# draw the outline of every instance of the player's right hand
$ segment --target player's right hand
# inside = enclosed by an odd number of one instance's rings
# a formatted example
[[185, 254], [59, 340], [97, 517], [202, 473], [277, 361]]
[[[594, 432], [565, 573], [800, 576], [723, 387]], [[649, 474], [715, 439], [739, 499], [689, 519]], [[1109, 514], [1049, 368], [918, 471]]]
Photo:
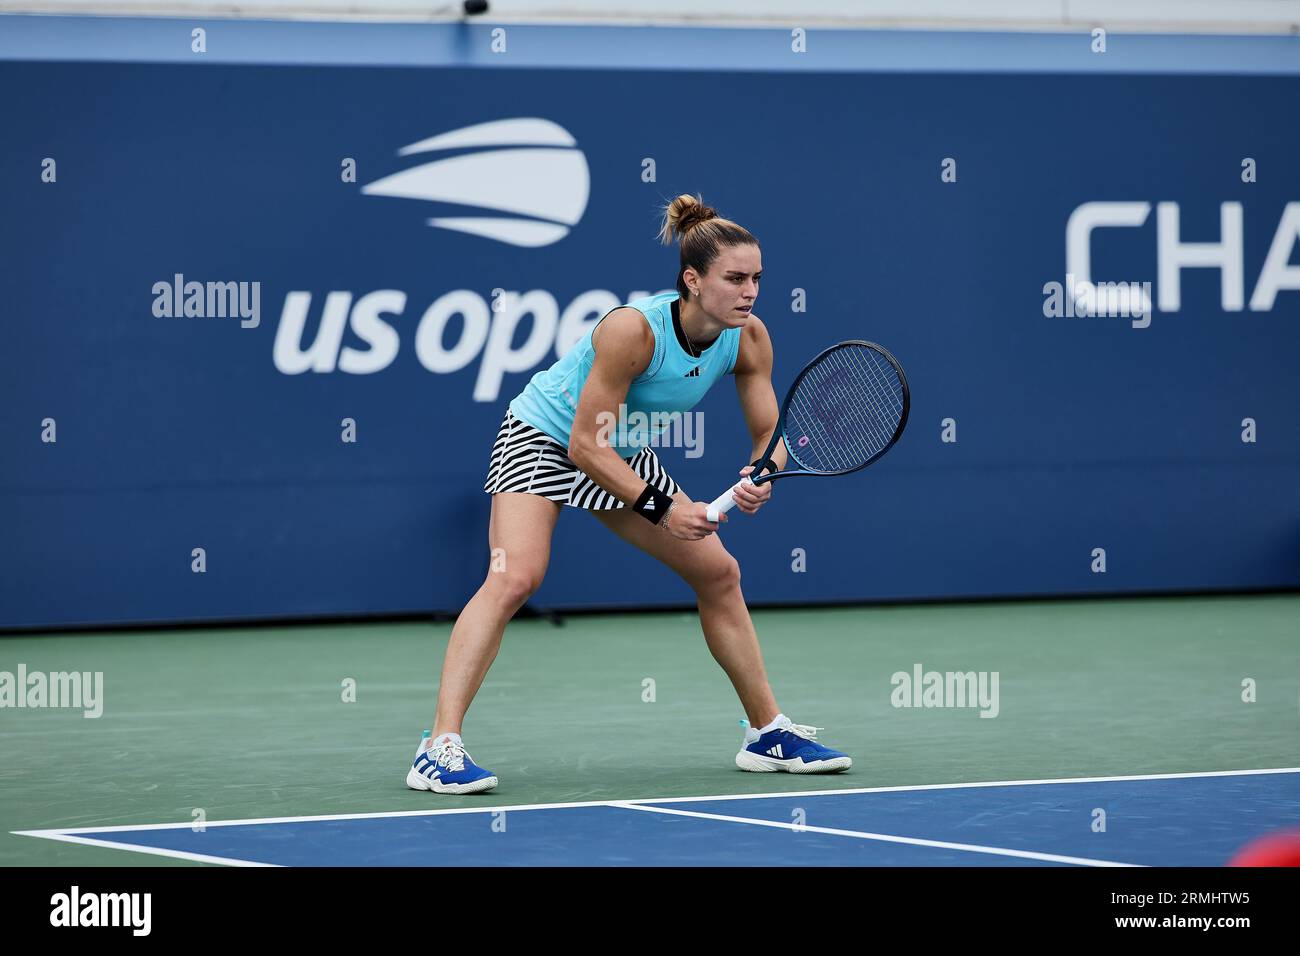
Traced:
[[[707, 502], [695, 502], [685, 497], [675, 499], [676, 503], [666, 520], [667, 531], [675, 537], [685, 540], [696, 540], [701, 539], [717, 531], [720, 523], [707, 520]], [[719, 515], [720, 521], [728, 521], [727, 515], [723, 513]]]

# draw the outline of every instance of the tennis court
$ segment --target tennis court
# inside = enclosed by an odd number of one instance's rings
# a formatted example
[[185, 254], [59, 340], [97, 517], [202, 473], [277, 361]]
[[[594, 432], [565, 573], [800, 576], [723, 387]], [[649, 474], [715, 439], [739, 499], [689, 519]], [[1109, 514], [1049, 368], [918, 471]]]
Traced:
[[[731, 763], [741, 735], [731, 686], [708, 654], [694, 613], [590, 614], [514, 621], [464, 728], [467, 747], [502, 779], [496, 791], [472, 797], [444, 797], [406, 790], [401, 781], [433, 706], [435, 673], [451, 624], [415, 622], [13, 636], [0, 640], [0, 670], [103, 672], [102, 716], [88, 720], [72, 707], [9, 711], [0, 726], [2, 865], [433, 865], [450, 858], [463, 865], [1222, 865], [1252, 837], [1300, 824], [1300, 595], [1262, 595], [764, 610], [754, 616], [781, 708], [854, 757], [853, 770], [832, 777], [742, 773]], [[894, 676], [922, 671], [996, 673], [996, 717], [988, 705], [899, 707]]]
[[845, 0], [346, 0], [0, 0], [0, 88], [24, 91], [0, 103], [0, 304], [0, 871], [8, 936], [144, 937], [245, 947], [250, 937], [343, 946], [418, 933], [460, 943], [576, 911], [589, 938], [643, 937], [647, 899], [693, 934], [751, 924], [831, 939], [886, 921], [900, 938], [1086, 939], [1090, 932], [1273, 930], [1293, 923], [1300, 873], [1300, 201], [1293, 174], [1300, 148], [1300, 0], [1241, 3]]

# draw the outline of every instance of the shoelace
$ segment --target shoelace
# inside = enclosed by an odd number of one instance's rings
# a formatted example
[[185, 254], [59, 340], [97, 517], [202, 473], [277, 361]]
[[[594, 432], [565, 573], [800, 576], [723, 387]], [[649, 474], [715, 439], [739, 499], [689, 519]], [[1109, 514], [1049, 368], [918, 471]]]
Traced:
[[790, 732], [809, 740], [815, 740], [818, 731], [826, 728], [820, 728], [809, 725], [792, 724], [786, 729]]
[[[791, 724], [788, 728], [777, 728], [815, 742], [818, 731], [826, 728], [820, 728], [810, 725]], [[746, 726], [750, 726], [747, 721], [741, 721], [742, 725]]]
[[464, 767], [464, 761], [467, 755], [465, 748], [452, 741], [448, 741], [438, 750], [435, 760], [436, 765], [444, 766], [453, 771], [462, 771]]

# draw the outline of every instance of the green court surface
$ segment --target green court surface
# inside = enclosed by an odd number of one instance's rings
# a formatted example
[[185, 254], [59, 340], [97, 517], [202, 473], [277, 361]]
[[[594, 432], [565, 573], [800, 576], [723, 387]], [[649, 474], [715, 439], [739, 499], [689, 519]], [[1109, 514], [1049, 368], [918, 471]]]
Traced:
[[[562, 627], [540, 618], [514, 621], [464, 728], [465, 743], [476, 760], [501, 777], [499, 789], [476, 797], [448, 797], [406, 790], [403, 779], [420, 736], [432, 719], [438, 668], [451, 625], [407, 622], [0, 636], [0, 672], [104, 672], [103, 716], [93, 720], [72, 709], [0, 709], [0, 865], [203, 865], [179, 860], [12, 835], [13, 830], [191, 822], [198, 808], [208, 820], [867, 787], [1300, 767], [1300, 595], [1279, 595], [1022, 602], [755, 611], [754, 617], [779, 705], [794, 721], [823, 727], [819, 739], [854, 756], [853, 770], [833, 777], [742, 773], [733, 765], [743, 715], [724, 675], [709, 654], [693, 612], [571, 616]], [[892, 704], [892, 674], [922, 670], [998, 672], [998, 716], [981, 719], [978, 707], [900, 708]], [[1256, 700], [1242, 701], [1245, 680], [1254, 680]], [[355, 680], [355, 703], [342, 700], [348, 678]]]

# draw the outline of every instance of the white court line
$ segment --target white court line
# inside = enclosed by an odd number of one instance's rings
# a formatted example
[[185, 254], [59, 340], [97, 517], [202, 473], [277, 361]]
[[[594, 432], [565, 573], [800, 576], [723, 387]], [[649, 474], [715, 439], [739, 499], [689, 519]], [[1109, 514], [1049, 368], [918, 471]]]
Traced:
[[899, 836], [733, 816], [628, 803], [620, 804], [610, 804], [626, 809], [791, 830], [797, 832], [810, 832], [868, 840], [1020, 858], [1041, 861], [1100, 867], [1136, 867], [1142, 865], [1038, 852]]
[[[647, 804], [720, 801], [938, 790], [1136, 781], [1300, 773], [1300, 768], [1261, 769], [1113, 776], [954, 783], [867, 788], [846, 788], [768, 793], [728, 794], [705, 796], [650, 798], [475, 807], [459, 807], [424, 810], [238, 819], [222, 821], [205, 821], [204, 828], [312, 822], [432, 816], [513, 811], [560, 809], [606, 806], [624, 808]], [[71, 834], [110, 833], [193, 828], [193, 821], [170, 823], [10, 831], [14, 835], [110, 847], [204, 862], [228, 863], [234, 865], [265, 865], [245, 861], [80, 837]], [[1101, 861], [1091, 861], [1093, 865], [1108, 865]], [[745, 822], [755, 822], [745, 818], [735, 818]]]
[[51, 831], [41, 832], [12, 831], [17, 835], [38, 835], [51, 840], [91, 846], [113, 848], [148, 854], [192, 861], [244, 867], [272, 867], [279, 868], [279, 864], [249, 861], [231, 858], [207, 855], [165, 848], [159, 848], [55, 833]]
[[[509, 806], [457, 807], [428, 810], [394, 811], [259, 818], [241, 818], [218, 821], [204, 821], [205, 828], [313, 822], [320, 822], [482, 813], [506, 811], [541, 810], [609, 806], [609, 800], [561, 803], [526, 804]], [[193, 821], [155, 824], [119, 825], [95, 827], [71, 827], [10, 832], [16, 835], [43, 837], [66, 834], [104, 833], [193, 828]], [[657, 802], [652, 799], [639, 802]], [[710, 797], [701, 799], [720, 799]]]
[[[1094, 783], [1300, 773], [1300, 768], [1259, 769], [1136, 775], [953, 783], [864, 788], [849, 788], [677, 797], [658, 797], [475, 807], [458, 807], [423, 810], [234, 819], [221, 821], [205, 821], [204, 827], [212, 827], [426, 816], [451, 814], [574, 808], [632, 804], [654, 804], [817, 796], [999, 787]], [[193, 821], [170, 823], [81, 827], [12, 831], [15, 835], [41, 836], [193, 828]]]
[[825, 796], [839, 794], [858, 794], [982, 788], [1141, 781], [1238, 776], [1300, 773], [1300, 768], [1274, 768], [1239, 770], [1067, 778], [991, 781], [864, 788], [851, 788], [734, 795], [714, 797], [681, 797], [619, 801], [629, 803], [666, 803], [692, 801], [725, 800], [810, 796]]

